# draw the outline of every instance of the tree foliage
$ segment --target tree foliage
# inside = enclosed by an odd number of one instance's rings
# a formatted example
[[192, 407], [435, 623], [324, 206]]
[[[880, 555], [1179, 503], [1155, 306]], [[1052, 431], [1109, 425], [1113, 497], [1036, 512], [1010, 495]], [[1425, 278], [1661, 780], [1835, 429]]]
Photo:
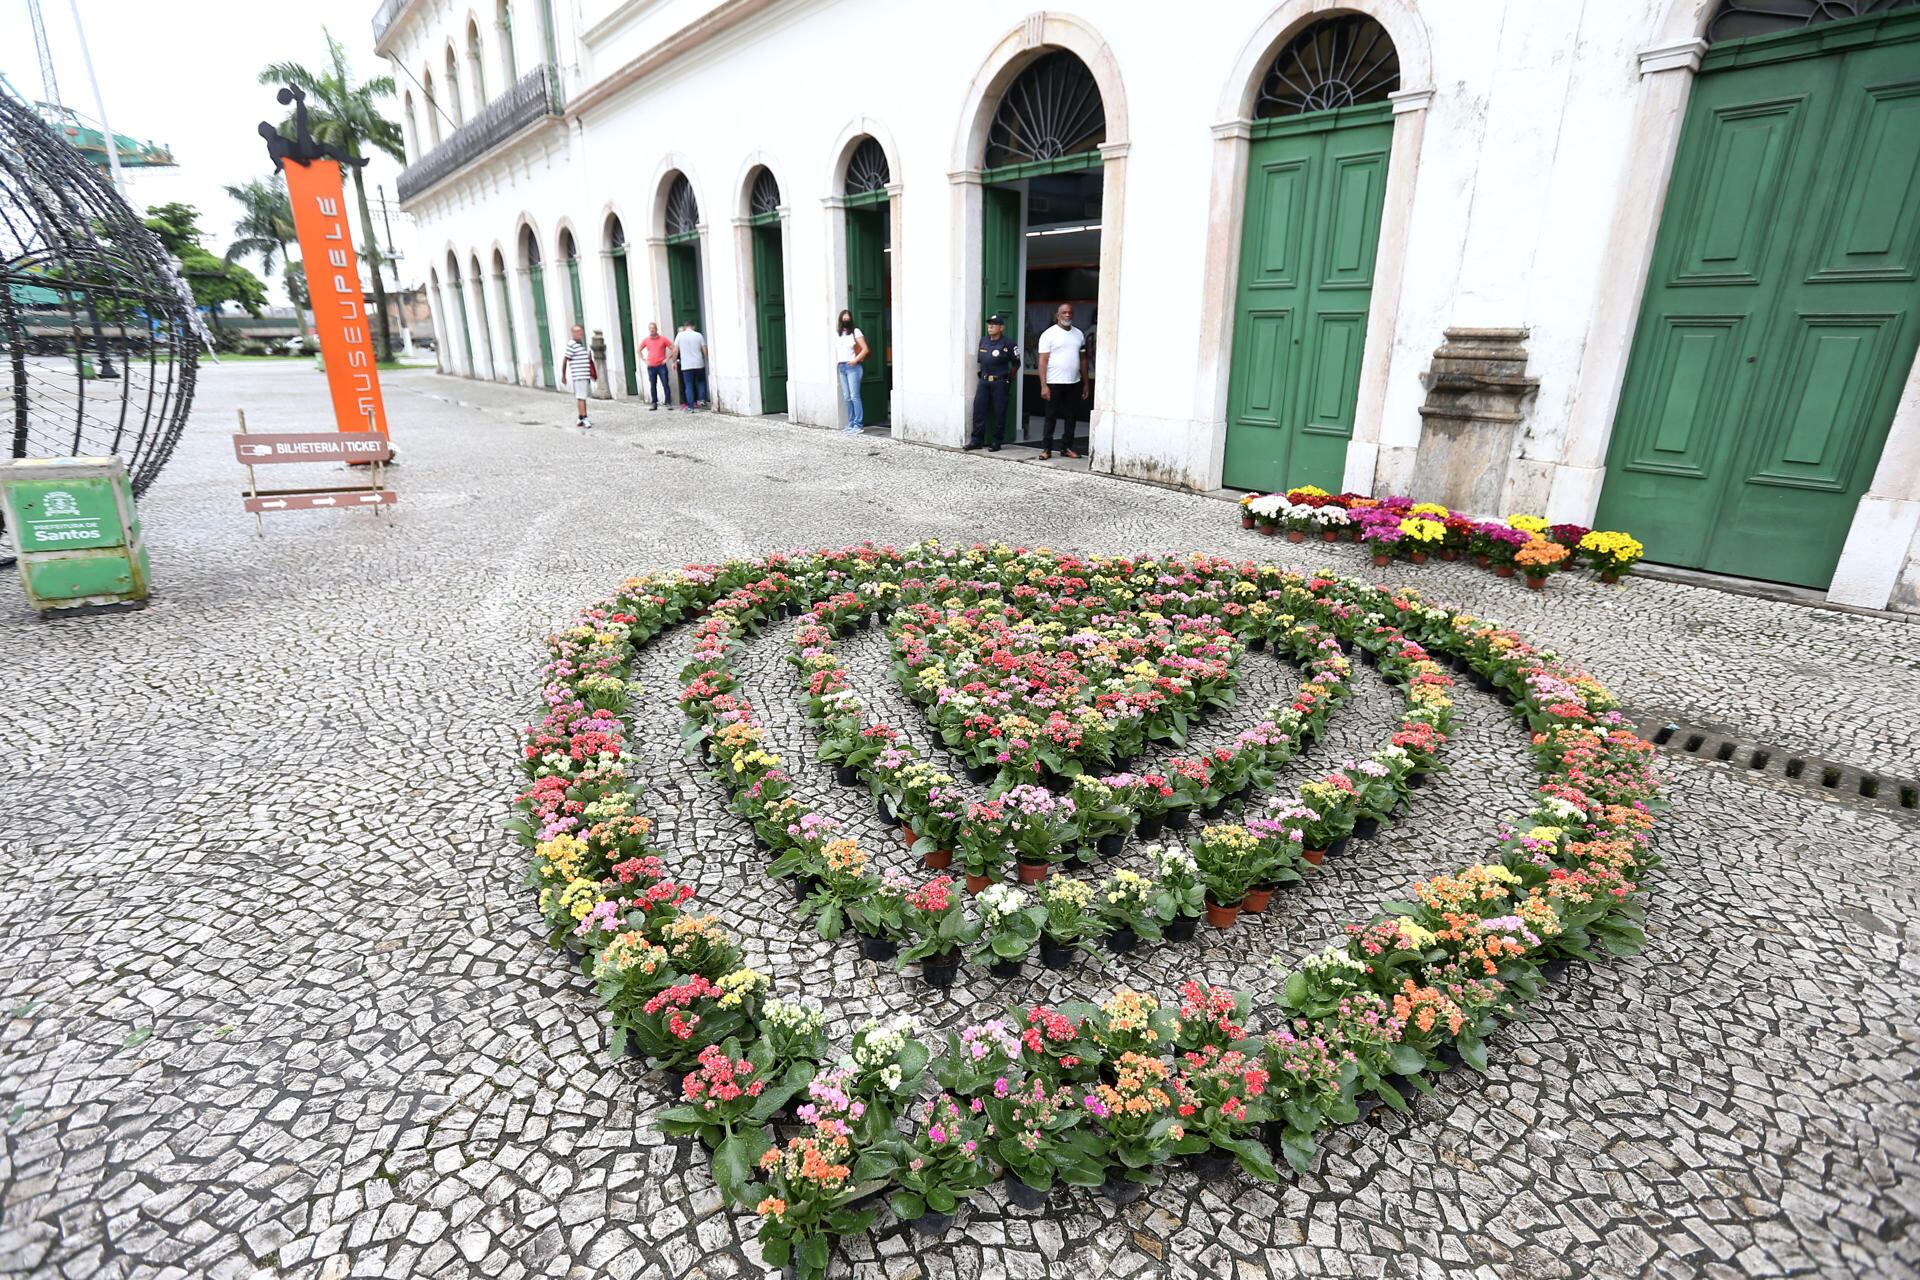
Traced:
[[169, 254], [178, 259], [196, 305], [207, 307], [217, 322], [219, 305], [230, 302], [238, 305], [250, 315], [258, 317], [267, 301], [264, 284], [248, 269], [213, 254], [202, 246], [198, 210], [190, 204], [174, 202], [148, 207], [145, 224], [158, 237]]

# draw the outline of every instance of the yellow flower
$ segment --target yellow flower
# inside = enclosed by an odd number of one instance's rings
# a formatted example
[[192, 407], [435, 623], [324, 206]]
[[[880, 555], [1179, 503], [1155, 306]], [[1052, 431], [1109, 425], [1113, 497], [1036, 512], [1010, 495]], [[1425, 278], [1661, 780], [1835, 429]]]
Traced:
[[1507, 519], [1508, 526], [1522, 531], [1534, 534], [1540, 533], [1547, 529], [1548, 521], [1543, 517], [1526, 514], [1511, 514]]
[[1449, 509], [1439, 503], [1415, 503], [1410, 509], [1410, 513], [1414, 515], [1434, 515], [1443, 519], [1450, 514]]

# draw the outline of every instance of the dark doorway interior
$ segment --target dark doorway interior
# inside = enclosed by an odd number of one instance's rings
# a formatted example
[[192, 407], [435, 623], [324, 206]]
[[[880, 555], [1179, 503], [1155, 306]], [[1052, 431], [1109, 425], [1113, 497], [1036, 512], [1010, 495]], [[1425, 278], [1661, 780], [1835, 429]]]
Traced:
[[1086, 334], [1085, 367], [1089, 372], [1089, 398], [1078, 405], [1074, 449], [1084, 455], [1087, 451], [1093, 379], [1097, 374], [1098, 309], [1097, 304], [1101, 242], [1102, 170], [1092, 169], [1027, 178], [1024, 236], [1025, 255], [1020, 338], [1024, 370], [1014, 440], [1036, 443], [1041, 439], [1044, 411], [1038, 374], [1039, 342], [1044, 331], [1054, 323], [1053, 313], [1062, 301], [1073, 305], [1073, 324]]

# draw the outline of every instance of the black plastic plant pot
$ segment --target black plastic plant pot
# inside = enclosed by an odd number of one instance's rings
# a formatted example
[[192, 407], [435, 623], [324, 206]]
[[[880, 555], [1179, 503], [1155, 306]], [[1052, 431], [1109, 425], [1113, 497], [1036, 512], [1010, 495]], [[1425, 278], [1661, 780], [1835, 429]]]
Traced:
[[966, 775], [969, 781], [975, 784], [984, 785], [990, 783], [999, 771], [997, 765], [987, 764], [983, 765], [969, 765], [966, 769]]
[[1407, 785], [1410, 790], [1416, 790], [1422, 788], [1426, 782], [1426, 774], [1417, 770], [1407, 775]]
[[882, 795], [875, 797], [874, 803], [877, 816], [882, 822], [892, 824], [894, 816], [890, 808], [886, 797]]
[[1039, 944], [1040, 955], [1043, 966], [1052, 970], [1064, 969], [1074, 960], [1075, 948], [1071, 946], [1058, 944], [1043, 936]]
[[1098, 840], [1096, 845], [1099, 855], [1110, 858], [1118, 856], [1122, 851], [1126, 838], [1123, 832], [1101, 836]]
[[1021, 971], [1024, 961], [1020, 958], [1014, 958], [997, 960], [988, 966], [988, 971], [993, 977], [1004, 979], [1016, 977]]
[[845, 765], [835, 765], [834, 770], [834, 779], [839, 785], [848, 786], [856, 785], [860, 781], [858, 769]]
[[1195, 937], [1198, 925], [1198, 917], [1182, 916], [1174, 920], [1165, 927], [1164, 935], [1170, 942], [1189, 942]]
[[928, 1212], [912, 1220], [909, 1225], [915, 1234], [930, 1238], [937, 1238], [945, 1235], [954, 1221], [954, 1215]]
[[1266, 637], [1262, 636], [1255, 636], [1248, 639], [1246, 646], [1247, 650], [1251, 652], [1260, 652], [1265, 649], [1267, 642]]
[[1165, 828], [1171, 830], [1187, 830], [1190, 824], [1191, 814], [1189, 808], [1172, 809], [1165, 815], [1164, 822]]
[[818, 883], [816, 878], [808, 875], [797, 875], [791, 883], [796, 901], [804, 902], [813, 892]]
[[1364, 647], [1360, 647], [1360, 658], [1363, 666], [1377, 668], [1379, 664], [1379, 656], [1374, 650]]
[[1358, 840], [1370, 840], [1377, 834], [1381, 821], [1376, 817], [1366, 816], [1356, 818], [1351, 837]]
[[690, 1070], [675, 1068], [667, 1068], [663, 1072], [667, 1085], [668, 1096], [677, 1102], [681, 1099], [685, 1080], [691, 1074]]
[[1014, 1206], [1024, 1209], [1037, 1210], [1045, 1207], [1049, 1197], [1050, 1191], [1033, 1188], [1016, 1176], [1010, 1173], [1004, 1177], [1007, 1197]]
[[1143, 839], [1155, 839], [1161, 835], [1166, 825], [1164, 817], [1156, 815], [1150, 817], [1144, 816], [1139, 819], [1136, 828], [1137, 835]]
[[1494, 682], [1486, 676], [1476, 671], [1471, 674], [1472, 682], [1476, 688], [1483, 692], [1490, 693], [1494, 692], [1495, 688]]
[[1211, 821], [1223, 816], [1227, 808], [1228, 802], [1225, 798], [1202, 807], [1199, 812], [1202, 820]]
[[1351, 836], [1342, 836], [1330, 843], [1326, 850], [1327, 857], [1336, 858], [1344, 855], [1350, 844]]
[[1107, 948], [1117, 954], [1125, 954], [1134, 950], [1138, 943], [1138, 936], [1131, 927], [1122, 927], [1112, 930], [1106, 937]]
[[1189, 1167], [1194, 1174], [1203, 1181], [1214, 1181], [1226, 1178], [1232, 1173], [1235, 1167], [1235, 1161], [1231, 1156], [1211, 1150], [1189, 1156]]
[[1451, 1070], [1460, 1066], [1463, 1060], [1456, 1047], [1449, 1045], [1443, 1045], [1436, 1050], [1435, 1058], [1443, 1070]]
[[1122, 1176], [1110, 1176], [1100, 1189], [1101, 1193], [1116, 1204], [1124, 1206], [1135, 1202], [1144, 1197], [1149, 1189], [1147, 1184], [1129, 1180]]
[[922, 976], [929, 986], [943, 990], [950, 989], [955, 982], [960, 958], [956, 954], [940, 957], [930, 957], [922, 961]]
[[1357, 1120], [1364, 1120], [1379, 1104], [1379, 1099], [1365, 1096], [1354, 1099], [1354, 1104], [1358, 1113]]
[[858, 942], [860, 952], [863, 958], [877, 962], [883, 962], [894, 958], [897, 953], [897, 943], [891, 939], [863, 934], [857, 934]]
[[1567, 958], [1556, 958], [1547, 961], [1541, 968], [1541, 975], [1543, 979], [1550, 981], [1557, 980], [1567, 972], [1571, 963]]

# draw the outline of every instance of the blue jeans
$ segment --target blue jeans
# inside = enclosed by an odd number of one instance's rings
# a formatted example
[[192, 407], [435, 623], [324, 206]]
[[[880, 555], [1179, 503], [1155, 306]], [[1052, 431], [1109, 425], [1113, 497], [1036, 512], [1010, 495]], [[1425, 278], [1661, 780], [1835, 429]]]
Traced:
[[647, 365], [648, 394], [650, 403], [657, 404], [664, 400], [671, 404], [671, 398], [669, 370], [664, 362], [659, 365]]
[[681, 372], [683, 405], [692, 405], [705, 402], [708, 398], [707, 393], [706, 369], [701, 367], [690, 369], [683, 368]]
[[861, 388], [863, 364], [849, 362], [840, 362], [837, 367], [841, 395], [847, 411], [847, 426], [851, 429], [862, 429], [864, 416]]

